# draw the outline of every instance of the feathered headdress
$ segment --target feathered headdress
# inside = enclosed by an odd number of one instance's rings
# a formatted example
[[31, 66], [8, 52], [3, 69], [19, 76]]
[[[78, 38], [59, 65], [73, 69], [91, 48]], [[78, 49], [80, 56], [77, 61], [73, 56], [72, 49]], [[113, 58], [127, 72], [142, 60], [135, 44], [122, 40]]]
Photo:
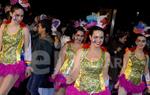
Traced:
[[26, 9], [27, 11], [30, 6], [30, 2], [29, 4], [28, 0], [10, 0], [10, 4], [13, 5], [17, 3], [19, 3], [23, 8], [24, 6], [25, 11]]
[[93, 26], [98, 26], [104, 29], [105, 29], [106, 25], [108, 25], [109, 21], [108, 20], [108, 15], [107, 14], [105, 15], [100, 15], [100, 13], [96, 13], [92, 12], [92, 14], [87, 16], [86, 19], [87, 21], [86, 28], [89, 28]]
[[144, 30], [146, 26], [147, 25], [143, 22], [141, 21], [140, 20], [136, 26], [134, 26], [133, 32], [137, 34], [143, 34], [145, 30]]
[[52, 26], [52, 31], [54, 31], [54, 32], [58, 30], [56, 29], [60, 26], [61, 22], [59, 19], [54, 19], [52, 20], [52, 24], [51, 28]]
[[86, 24], [87, 23], [83, 20], [79, 19], [80, 20], [76, 20], [74, 23], [74, 26], [75, 28], [80, 26], [84, 27]]

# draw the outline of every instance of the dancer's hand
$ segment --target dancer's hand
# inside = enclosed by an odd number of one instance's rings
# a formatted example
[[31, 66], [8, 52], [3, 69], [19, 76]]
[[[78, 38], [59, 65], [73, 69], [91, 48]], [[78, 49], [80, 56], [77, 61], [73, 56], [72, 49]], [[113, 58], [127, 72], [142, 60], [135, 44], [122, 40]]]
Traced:
[[55, 78], [57, 74], [53, 73], [51, 76], [52, 79], [56, 79]]
[[118, 89], [119, 87], [119, 82], [117, 82], [114, 86], [115, 89]]
[[25, 76], [28, 77], [30, 76], [33, 71], [33, 68], [29, 66], [26, 68]]
[[148, 86], [147, 89], [147, 93], [149, 93], [150, 95], [150, 86]]
[[69, 84], [73, 83], [74, 81], [72, 76], [68, 75], [67, 77], [66, 75], [66, 83]]

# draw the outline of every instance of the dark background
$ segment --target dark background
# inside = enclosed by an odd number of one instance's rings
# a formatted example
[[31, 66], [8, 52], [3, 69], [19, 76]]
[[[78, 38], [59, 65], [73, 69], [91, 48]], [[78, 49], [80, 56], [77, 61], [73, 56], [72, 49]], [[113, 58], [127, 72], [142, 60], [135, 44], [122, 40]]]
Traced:
[[[149, 26], [150, 20], [149, 4], [148, 1], [142, 0], [138, 1], [126, 0], [29, 0], [29, 2], [30, 2], [33, 14], [35, 15], [43, 13], [48, 14], [52, 16], [60, 18], [62, 20], [76, 19], [81, 18], [85, 18], [85, 17], [93, 12], [97, 12], [101, 9], [103, 8], [104, 9], [117, 9], [116, 22], [116, 24], [114, 24], [119, 26], [117, 27], [122, 27], [127, 26], [133, 24], [139, 20], [140, 19], [144, 20]], [[0, 0], [0, 4], [1, 2], [3, 5], [10, 1], [8, 0]], [[141, 12], [140, 13], [137, 17], [137, 11]]]

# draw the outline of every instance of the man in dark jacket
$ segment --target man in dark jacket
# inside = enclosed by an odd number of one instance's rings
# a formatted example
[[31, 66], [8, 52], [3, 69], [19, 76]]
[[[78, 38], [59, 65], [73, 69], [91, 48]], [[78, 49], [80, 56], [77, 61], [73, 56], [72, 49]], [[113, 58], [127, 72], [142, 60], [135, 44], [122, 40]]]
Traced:
[[[53, 59], [54, 53], [54, 49], [53, 42], [49, 34], [51, 34], [51, 21], [46, 19], [42, 20], [41, 20], [38, 25], [38, 31], [39, 37], [36, 39], [35, 40], [32, 47], [32, 62], [33, 72], [28, 82], [27, 88], [31, 95], [53, 95], [54, 91], [53, 87], [53, 83], [50, 83], [49, 81], [49, 77], [53, 71], [54, 65], [54, 57]], [[42, 93], [43, 92], [45, 93]]]

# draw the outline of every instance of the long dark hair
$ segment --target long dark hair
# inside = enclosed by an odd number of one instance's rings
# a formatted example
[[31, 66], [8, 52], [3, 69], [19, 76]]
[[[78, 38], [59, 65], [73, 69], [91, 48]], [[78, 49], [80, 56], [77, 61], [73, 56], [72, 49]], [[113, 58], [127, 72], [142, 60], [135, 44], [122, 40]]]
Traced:
[[[144, 37], [146, 40], [146, 44], [143, 50], [144, 53], [147, 54], [148, 54], [148, 51], [147, 40], [146, 36], [142, 34], [136, 34], [136, 36], [134, 40], [135, 43], [138, 37]], [[129, 50], [133, 52], [134, 50], [135, 52], [136, 47], [136, 43], [133, 44], [135, 45], [131, 48]]]
[[25, 13], [25, 9], [18, 3], [14, 4], [16, 5], [12, 5], [11, 10], [12, 14], [15, 10], [19, 9], [22, 9]]
[[[98, 30], [103, 32], [104, 34], [104, 30], [101, 28], [97, 26], [92, 26], [94, 27], [88, 28], [88, 37], [90, 35], [91, 36], [92, 36], [94, 31]], [[91, 38], [87, 37], [86, 42], [86, 43], [90, 43], [90, 39]], [[105, 38], [104, 37], [104, 39], [105, 39]], [[104, 42], [103, 43], [104, 45]]]

